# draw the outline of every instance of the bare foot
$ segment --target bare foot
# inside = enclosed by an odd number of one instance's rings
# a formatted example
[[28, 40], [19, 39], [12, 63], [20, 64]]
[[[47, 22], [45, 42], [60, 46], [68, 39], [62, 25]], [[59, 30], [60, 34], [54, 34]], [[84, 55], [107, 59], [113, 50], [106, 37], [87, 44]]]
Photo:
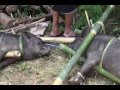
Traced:
[[71, 29], [66, 29], [64, 33], [64, 36], [67, 37], [72, 37], [73, 36], [74, 38], [75, 34]]
[[53, 31], [50, 32], [50, 36], [56, 37], [54, 36], [58, 36], [62, 33], [57, 29], [59, 28], [55, 28], [51, 30]]

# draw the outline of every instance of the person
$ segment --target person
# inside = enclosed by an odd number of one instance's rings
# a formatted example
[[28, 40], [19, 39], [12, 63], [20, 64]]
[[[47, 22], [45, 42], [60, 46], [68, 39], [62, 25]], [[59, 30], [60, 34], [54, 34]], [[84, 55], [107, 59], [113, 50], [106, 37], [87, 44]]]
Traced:
[[53, 5], [52, 10], [53, 18], [53, 22], [52, 31], [50, 32], [50, 36], [51, 36], [55, 37], [60, 35], [61, 33], [58, 28], [60, 27], [58, 27], [59, 21], [59, 14], [64, 14], [65, 16], [65, 30], [63, 34], [63, 36], [68, 37], [76, 36], [75, 35], [73, 29], [72, 31], [72, 27], [74, 12], [76, 11], [77, 5]]

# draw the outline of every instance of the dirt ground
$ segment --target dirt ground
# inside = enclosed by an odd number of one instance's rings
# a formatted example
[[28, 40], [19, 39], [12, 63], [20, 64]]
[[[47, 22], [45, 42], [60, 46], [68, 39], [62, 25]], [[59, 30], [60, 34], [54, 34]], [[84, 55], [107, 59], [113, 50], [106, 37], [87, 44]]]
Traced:
[[[71, 56], [62, 51], [58, 49], [56, 49], [52, 51], [48, 56], [42, 57], [38, 59], [31, 61], [25, 61], [19, 62], [15, 64], [13, 64], [7, 67], [1, 71], [0, 72], [0, 84], [3, 85], [51, 85], [62, 70], [64, 67], [68, 62]], [[87, 77], [86, 78], [85, 83], [82, 85], [115, 85], [115, 83], [110, 81], [103, 76], [102, 76], [95, 71], [90, 71], [92, 72], [89, 72]], [[76, 75], [75, 74], [79, 68], [77, 64], [73, 70], [72, 70], [67, 79], [74, 75]], [[67, 83], [66, 81], [64, 85], [67, 85]]]
[[[54, 49], [48, 56], [43, 57], [30, 61], [22, 61], [15, 64], [10, 65], [4, 69], [2, 70], [0, 70], [0, 85], [49, 85], [53, 84], [53, 83], [64, 67], [68, 62], [70, 59], [70, 55], [69, 55], [62, 51], [58, 49]], [[96, 71], [93, 70], [88, 73], [87, 77], [85, 77], [85, 83], [82, 85], [115, 85], [117, 84], [113, 82], [96, 72]], [[116, 25], [120, 26], [119, 23], [113, 23], [114, 20], [115, 22], [114, 18], [109, 20], [109, 25], [108, 23], [105, 27], [106, 31], [111, 32], [113, 32], [109, 30], [113, 30], [115, 28], [115, 24]], [[76, 65], [69, 75], [64, 85], [67, 85], [67, 80], [76, 74], [77, 70], [79, 70], [79, 65], [80, 64]], [[114, 12], [113, 17], [115, 17], [115, 19], [117, 15]], [[117, 20], [119, 21], [118, 18]]]

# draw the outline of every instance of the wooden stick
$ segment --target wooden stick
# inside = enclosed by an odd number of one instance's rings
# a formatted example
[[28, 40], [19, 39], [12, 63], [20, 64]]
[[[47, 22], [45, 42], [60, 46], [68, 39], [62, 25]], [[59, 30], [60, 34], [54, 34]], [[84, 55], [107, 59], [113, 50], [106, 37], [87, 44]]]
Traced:
[[37, 17], [24, 19], [14, 22], [14, 26], [16, 26], [16, 25], [28, 22], [31, 22], [36, 21], [40, 19], [52, 16], [52, 14], [48, 14], [46, 15]]
[[44, 41], [47, 42], [51, 42], [64, 43], [70, 43], [74, 41], [75, 39], [75, 37], [38, 37], [40, 38]]
[[86, 17], [89, 27], [91, 26], [90, 22], [87, 11], [85, 9], [85, 13]]

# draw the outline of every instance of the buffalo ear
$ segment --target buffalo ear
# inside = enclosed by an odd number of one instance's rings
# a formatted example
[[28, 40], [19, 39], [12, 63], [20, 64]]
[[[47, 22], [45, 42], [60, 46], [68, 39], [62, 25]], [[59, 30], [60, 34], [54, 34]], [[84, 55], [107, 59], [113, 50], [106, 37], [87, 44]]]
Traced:
[[31, 38], [29, 39], [37, 43], [43, 43], [42, 39], [41, 39], [29, 32], [26, 32], [26, 34]]
[[26, 33], [28, 32], [22, 32], [21, 34], [23, 38], [24, 38], [27, 43], [31, 42], [30, 41], [30, 36]]
[[69, 47], [75, 50], [78, 48], [84, 39], [89, 33], [90, 31], [90, 27], [87, 26], [82, 29], [82, 33], [76, 37], [74, 41], [73, 42], [69, 44]]
[[69, 44], [69, 47], [73, 49], [74, 50], [76, 50], [79, 46], [83, 40], [83, 37], [82, 39], [80, 35], [78, 36], [77, 36], [73, 42]]
[[82, 29], [82, 31], [81, 35], [80, 35], [83, 40], [90, 32], [90, 27], [86, 26]]

